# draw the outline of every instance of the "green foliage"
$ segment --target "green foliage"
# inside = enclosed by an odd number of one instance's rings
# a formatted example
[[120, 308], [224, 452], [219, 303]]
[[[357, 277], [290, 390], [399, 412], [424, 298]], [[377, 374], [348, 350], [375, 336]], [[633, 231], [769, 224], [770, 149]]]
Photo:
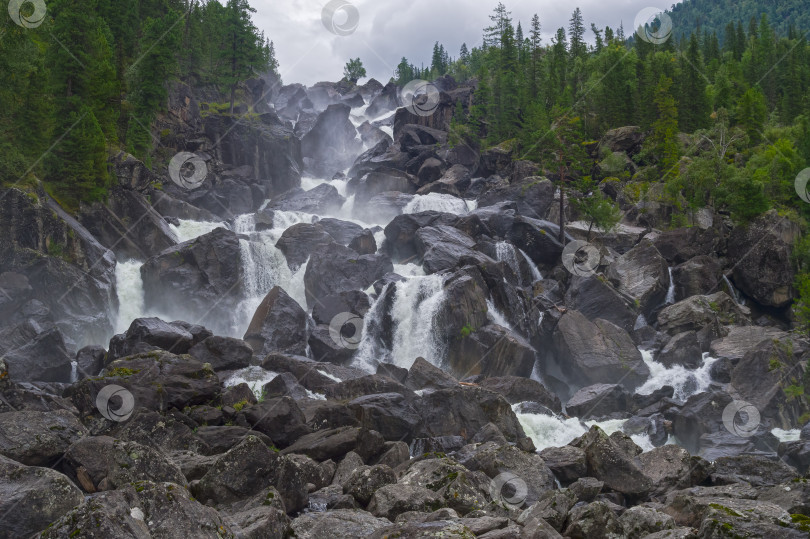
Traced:
[[350, 59], [344, 67], [344, 78], [356, 84], [360, 78], [366, 77], [366, 71], [359, 57], [354, 59]]
[[590, 241], [592, 229], [595, 227], [603, 232], [607, 232], [613, 229], [619, 222], [622, 216], [621, 210], [607, 197], [601, 192], [595, 182], [590, 177], [586, 176], [575, 183], [575, 188], [579, 195], [571, 197], [570, 202], [585, 219], [589, 223], [588, 234], [588, 240]]

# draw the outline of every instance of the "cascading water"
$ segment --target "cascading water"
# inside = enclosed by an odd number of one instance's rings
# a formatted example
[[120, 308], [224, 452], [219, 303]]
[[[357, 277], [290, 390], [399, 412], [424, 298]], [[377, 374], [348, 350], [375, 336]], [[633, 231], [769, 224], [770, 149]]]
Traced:
[[505, 241], [499, 241], [496, 245], [496, 258], [498, 262], [503, 262], [509, 266], [517, 277], [519, 286], [523, 286], [523, 280], [518, 261], [516, 249], [513, 245]]
[[410, 214], [428, 211], [435, 211], [460, 215], [465, 215], [474, 209], [475, 202], [462, 199], [451, 195], [435, 193], [431, 193], [426, 195], [415, 195], [413, 198], [403, 209], [403, 214]]
[[[376, 363], [389, 351], [392, 364], [408, 369], [417, 357], [422, 357], [434, 365], [440, 366], [444, 358], [444, 346], [436, 334], [434, 326], [436, 315], [445, 298], [442, 275], [435, 275], [407, 277], [405, 281], [387, 285], [366, 315], [364, 321], [363, 337], [355, 356], [355, 366], [372, 371], [376, 368]], [[395, 287], [393, 302], [390, 315], [394, 325], [392, 350], [383, 350], [380, 333], [383, 329], [384, 309], [384, 300], [387, 296], [391, 286]]]
[[512, 327], [506, 319], [503, 313], [497, 310], [497, 309], [492, 301], [488, 299], [486, 303], [487, 303], [487, 316], [489, 320], [495, 324], [499, 325], [511, 331], [514, 331]]
[[116, 266], [115, 274], [119, 308], [115, 330], [117, 334], [125, 332], [134, 319], [144, 316], [144, 292], [140, 269], [143, 263], [133, 260], [119, 261]]
[[737, 305], [741, 305], [743, 304], [740, 298], [737, 290], [732, 284], [726, 275], [723, 275], [722, 278], [727, 288], [729, 294]]
[[392, 357], [395, 364], [402, 367], [408, 368], [417, 357], [422, 357], [434, 365], [440, 366], [444, 358], [444, 347], [437, 337], [434, 327], [435, 317], [444, 300], [443, 277], [435, 274], [422, 277], [413, 277], [396, 284], [396, 293], [392, 311], [392, 317], [395, 323]]
[[707, 390], [711, 382], [710, 369], [716, 358], [709, 357], [707, 353], [702, 354], [702, 363], [699, 368], [692, 370], [680, 365], [675, 365], [669, 368], [653, 360], [652, 352], [645, 350], [640, 350], [643, 359], [650, 371], [650, 376], [644, 384], [636, 389], [636, 393], [646, 395], [666, 385], [672, 386], [675, 390], [673, 398], [680, 401], [685, 401], [689, 396]]
[[665, 300], [666, 305], [675, 304], [675, 286], [673, 276], [673, 270], [671, 266], [668, 269], [669, 280], [669, 284], [668, 289]]
[[530, 269], [532, 274], [533, 282], [540, 281], [538, 280], [543, 280], [542, 274], [535, 263], [531, 259], [522, 249], [518, 249], [519, 253], [522, 255]]
[[191, 240], [208, 233], [218, 228], [226, 228], [225, 223], [219, 222], [207, 222], [187, 220], [181, 219], [179, 226], [173, 225], [168, 225], [178, 238], [178, 242], [181, 243]]

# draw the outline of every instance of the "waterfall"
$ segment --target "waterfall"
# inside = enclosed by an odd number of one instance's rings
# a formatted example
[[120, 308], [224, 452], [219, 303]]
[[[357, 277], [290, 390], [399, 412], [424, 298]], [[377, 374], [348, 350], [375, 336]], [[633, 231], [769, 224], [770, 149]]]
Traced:
[[404, 207], [403, 214], [410, 214], [428, 211], [435, 211], [460, 215], [465, 215], [471, 210], [466, 200], [451, 195], [435, 193], [431, 193], [426, 195], [414, 195], [413, 199]]
[[392, 354], [394, 363], [408, 369], [415, 359], [420, 356], [436, 366], [440, 366], [444, 358], [443, 346], [437, 337], [434, 327], [435, 317], [444, 300], [443, 277], [438, 274], [421, 277], [414, 277], [402, 282], [396, 283], [396, 292], [392, 312], [392, 317], [395, 323], [394, 340]]
[[673, 271], [672, 266], [668, 268], [669, 281], [669, 285], [665, 301], [665, 305], [675, 304], [675, 287], [673, 277]]
[[673, 398], [680, 401], [684, 401], [694, 394], [707, 390], [711, 382], [710, 370], [711, 366], [718, 359], [709, 357], [707, 352], [702, 354], [702, 365], [695, 370], [691, 370], [681, 365], [675, 365], [669, 368], [653, 360], [652, 352], [646, 350], [640, 350], [643, 359], [650, 371], [650, 378], [640, 387], [635, 390], [637, 394], [647, 395], [666, 385], [672, 386], [675, 390]]
[[727, 276], [723, 274], [722, 278], [726, 285], [729, 294], [737, 305], [741, 305], [743, 304], [736, 289], [729, 280]]
[[[445, 298], [442, 275], [435, 275], [409, 277], [404, 281], [387, 285], [364, 318], [363, 338], [355, 355], [355, 365], [370, 371], [375, 369], [378, 362], [390, 352], [392, 364], [408, 369], [417, 357], [422, 357], [436, 366], [440, 366], [444, 359], [444, 346], [435, 333], [435, 317]], [[385, 301], [391, 286], [395, 287], [390, 315], [393, 322], [393, 344], [391, 351], [384, 350], [380, 335], [384, 328], [385, 308]]]
[[515, 247], [511, 244], [505, 241], [499, 241], [496, 245], [496, 257], [497, 261], [506, 263], [510, 267], [517, 277], [518, 281], [518, 286], [523, 286], [523, 280], [518, 261]]
[[[234, 221], [234, 228], [237, 233], [247, 235], [250, 239], [240, 239], [240, 249], [244, 297], [234, 318], [233, 334], [240, 337], [246, 329], [256, 309], [268, 292], [276, 285], [282, 286], [289, 295], [292, 276], [284, 254], [274, 245], [283, 231], [280, 227], [259, 232], [255, 231], [255, 216], [251, 214], [238, 216]], [[275, 215], [276, 220], [286, 221], [290, 215]]]
[[181, 243], [194, 239], [205, 234], [209, 233], [218, 228], [225, 228], [225, 223], [195, 221], [180, 219], [179, 226], [171, 224], [169, 226], [178, 238], [178, 242]]
[[134, 319], [144, 316], [144, 292], [140, 269], [142, 263], [134, 260], [118, 261], [115, 272], [118, 301], [119, 307], [115, 329], [115, 333], [121, 333], [126, 331]]
[[648, 325], [648, 323], [645, 316], [641, 313], [637, 316], [637, 318], [635, 322], [633, 330], [638, 330]]
[[532, 275], [533, 282], [540, 281], [538, 280], [543, 280], [543, 276], [535, 263], [531, 259], [522, 249], [518, 249], [518, 250], [525, 260], [531, 271]]
[[490, 321], [511, 331], [515, 331], [502, 313], [498, 311], [494, 304], [491, 300], [487, 299], [487, 316]]
[[[564, 418], [560, 416], [530, 413], [522, 413], [521, 402], [512, 407], [524, 431], [533, 441], [537, 451], [550, 447], [561, 447], [566, 445], [576, 438], [587, 432], [591, 426], [597, 425], [608, 435], [621, 430], [626, 420], [587, 421], [583, 422], [576, 418]], [[631, 439], [645, 451], [651, 451], [654, 447], [648, 435], [632, 435]]]

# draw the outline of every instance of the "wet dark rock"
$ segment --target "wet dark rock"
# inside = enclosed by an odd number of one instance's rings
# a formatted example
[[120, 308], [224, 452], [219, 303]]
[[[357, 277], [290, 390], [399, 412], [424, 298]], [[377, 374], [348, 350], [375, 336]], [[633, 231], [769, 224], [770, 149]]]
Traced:
[[253, 349], [244, 341], [238, 339], [227, 337], [212, 336], [197, 344], [189, 350], [189, 354], [200, 362], [210, 364], [215, 371], [240, 369], [249, 366], [252, 359]]
[[77, 370], [80, 377], [89, 377], [96, 376], [103, 368], [107, 352], [103, 347], [95, 345], [90, 345], [79, 350], [76, 356]]
[[133, 482], [147, 480], [161, 482], [169, 482], [185, 486], [186, 481], [179, 468], [168, 460], [162, 453], [148, 446], [129, 441], [116, 440], [107, 436], [82, 438], [71, 445], [65, 454], [65, 459], [61, 465], [67, 474], [88, 493], [106, 490], [114, 490]]
[[568, 484], [583, 476], [587, 473], [587, 465], [584, 450], [569, 445], [561, 447], [551, 447], [540, 451], [540, 455], [559, 481], [564, 485]]
[[272, 475], [278, 458], [277, 453], [264, 444], [257, 436], [247, 436], [229, 451], [221, 456], [200, 481], [191, 487], [195, 497], [207, 504], [212, 503], [218, 504], [229, 503], [247, 498], [258, 493], [269, 486], [272, 481]]
[[298, 188], [293, 189], [276, 197], [269, 203], [266, 209], [309, 213], [318, 215], [331, 213], [335, 212], [341, 208], [345, 201], [334, 186], [327, 183], [323, 183], [308, 191]]
[[306, 336], [308, 315], [281, 287], [276, 286], [267, 294], [258, 307], [245, 334], [244, 339], [258, 357], [262, 357], [272, 352], [304, 355], [306, 351]]
[[355, 427], [341, 427], [334, 429], [321, 430], [304, 436], [298, 439], [295, 444], [285, 449], [282, 454], [297, 453], [304, 454], [320, 462], [328, 459], [338, 460], [351, 451], [357, 452], [367, 460], [376, 455], [383, 449], [384, 440], [379, 433]]
[[418, 357], [411, 366], [403, 383], [409, 388], [414, 390], [451, 388], [458, 386], [458, 381], [451, 375], [446, 373], [441, 369], [433, 365], [423, 358]]
[[196, 323], [212, 328], [220, 334], [227, 333], [228, 323], [241, 298], [241, 260], [239, 239], [235, 233], [223, 228], [219, 228], [209, 233], [171, 248], [145, 262], [141, 269], [144, 288], [145, 308], [174, 316], [178, 319], [184, 318], [187, 313], [199, 313]]
[[81, 491], [64, 475], [54, 470], [42, 467], [26, 466], [0, 455], [0, 511], [4, 515], [0, 523], [0, 534], [4, 537], [29, 537], [43, 530], [74, 507], [82, 502], [83, 498]]
[[346, 509], [336, 509], [336, 510], [320, 513], [316, 512], [303, 514], [291, 522], [291, 529], [296, 536], [305, 539], [316, 539], [327, 536], [342, 537], [366, 537], [375, 531], [391, 524], [389, 520], [376, 517], [370, 513], [362, 510]]
[[659, 328], [671, 335], [676, 335], [685, 331], [699, 331], [708, 324], [714, 327], [730, 324], [747, 325], [750, 321], [750, 310], [746, 307], [737, 305], [732, 298], [723, 292], [717, 292], [709, 296], [693, 296], [663, 309], [658, 315]]
[[636, 304], [641, 312], [648, 314], [663, 302], [669, 285], [669, 275], [666, 261], [651, 242], [645, 240], [618, 258], [610, 265], [607, 276], [618, 292], [632, 299]]
[[519, 180], [510, 182], [504, 181], [494, 186], [478, 197], [479, 207], [484, 207], [507, 200], [516, 202], [518, 214], [535, 219], [544, 219], [550, 206], [554, 201], [555, 186], [548, 179], [536, 176], [530, 176]]
[[179, 324], [166, 322], [158, 318], [140, 318], [133, 321], [121, 339], [113, 338], [110, 342], [110, 348], [106, 359], [107, 363], [123, 357], [155, 350], [163, 350], [177, 354], [183, 354], [188, 353], [191, 347], [196, 343], [193, 335]]
[[621, 384], [630, 391], [645, 382], [650, 372], [628, 334], [620, 328], [604, 320], [597, 319], [593, 324], [577, 311], [569, 310], [560, 320], [554, 334], [554, 344], [560, 365], [564, 373], [571, 378], [573, 382], [581, 386], [604, 382]]
[[465, 336], [461, 334], [451, 346], [448, 359], [450, 363], [452, 370], [460, 375], [482, 374], [486, 376], [518, 376], [527, 377], [531, 375], [535, 364], [535, 351], [528, 342], [519, 335], [506, 328], [492, 323]]
[[351, 165], [354, 155], [360, 150], [362, 142], [356, 140], [357, 132], [349, 117], [351, 108], [344, 104], [332, 104], [327, 107], [325, 111], [321, 113], [312, 129], [301, 139], [301, 155], [309, 162], [308, 166], [313, 172], [331, 174], [338, 170], [342, 170]]
[[659, 353], [656, 360], [668, 367], [676, 365], [682, 365], [693, 370], [702, 364], [702, 356], [700, 343], [698, 341], [696, 332], [692, 331], [686, 331], [673, 336]]
[[395, 484], [383, 486], [374, 493], [367, 509], [374, 515], [392, 520], [401, 514], [410, 511], [430, 511], [442, 506], [442, 499], [440, 495], [429, 489], [424, 487]]
[[794, 267], [791, 263], [791, 254], [793, 246], [800, 233], [799, 227], [789, 219], [778, 214], [775, 210], [771, 210], [745, 227], [736, 227], [729, 236], [728, 245], [729, 260], [733, 268], [733, 281], [746, 295], [761, 305], [778, 308], [789, 305], [794, 297]]
[[364, 396], [348, 402], [349, 409], [353, 411], [358, 421], [359, 425], [367, 429], [379, 432], [386, 440], [409, 442], [415, 429], [419, 426], [420, 418], [416, 409], [408, 402], [404, 396], [398, 393], [383, 393]]
[[0, 414], [0, 454], [28, 466], [50, 466], [57, 462], [73, 442], [88, 434], [88, 430], [66, 409], [46, 412], [28, 411], [13, 411]]
[[307, 298], [307, 305], [312, 306], [318, 299], [334, 294], [354, 290], [364, 290], [386, 274], [393, 271], [393, 266], [390, 259], [383, 254], [367, 255], [359, 255], [351, 249], [337, 244], [333, 244], [325, 250], [312, 254], [305, 273], [304, 281]]
[[528, 401], [537, 402], [542, 404], [556, 413], [561, 412], [561, 406], [560, 399], [545, 387], [542, 383], [528, 378], [517, 376], [498, 376], [484, 379], [480, 384], [483, 388], [503, 395], [510, 404], [515, 404]]
[[288, 396], [273, 398], [243, 409], [240, 414], [251, 427], [257, 431], [265, 434], [272, 439], [276, 446], [282, 448], [290, 445], [309, 432], [304, 414], [292, 398]]
[[719, 260], [715, 256], [699, 255], [677, 266], [672, 269], [672, 277], [675, 288], [675, 300], [678, 301], [696, 295], [703, 295], [710, 294], [718, 290], [722, 275], [722, 268]]
[[713, 229], [703, 230], [698, 227], [690, 227], [671, 230], [662, 232], [653, 242], [658, 250], [670, 264], [681, 264], [698, 256], [712, 255], [717, 250], [720, 240], [718, 233]]
[[566, 404], [566, 410], [569, 415], [575, 416], [583, 420], [610, 416], [627, 412], [630, 396], [623, 386], [616, 384], [596, 384], [579, 389]]
[[627, 331], [631, 331], [634, 327], [638, 314], [634, 306], [605, 280], [596, 275], [574, 276], [565, 295], [565, 304], [568, 309], [575, 309], [592, 321], [600, 318], [609, 321]]
[[423, 437], [460, 435], [469, 440], [484, 426], [491, 422], [498, 427], [509, 441], [517, 441], [525, 436], [523, 430], [509, 404], [504, 398], [496, 393], [475, 387], [459, 387], [440, 390], [424, 395], [419, 404], [420, 413], [423, 420], [420, 430]]
[[[607, 488], [634, 498], [643, 498], [654, 486], [650, 478], [644, 474], [641, 462], [638, 457], [639, 448], [635, 447], [629, 439], [616, 439], [609, 437], [598, 427], [593, 426], [587, 433], [573, 441], [571, 445], [581, 448], [585, 453], [588, 475], [604, 482]], [[624, 448], [629, 445], [631, 453]]]
[[313, 253], [325, 249], [332, 244], [335, 240], [320, 223], [298, 223], [286, 229], [276, 243], [276, 247], [282, 251], [287, 259], [287, 263], [291, 270], [295, 271], [308, 260]]

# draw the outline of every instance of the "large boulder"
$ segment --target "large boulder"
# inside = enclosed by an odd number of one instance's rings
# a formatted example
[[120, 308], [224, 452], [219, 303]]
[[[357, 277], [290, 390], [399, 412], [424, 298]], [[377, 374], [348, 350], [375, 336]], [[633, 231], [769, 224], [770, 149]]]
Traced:
[[710, 294], [717, 290], [722, 276], [722, 268], [719, 260], [715, 256], [699, 255], [673, 268], [672, 269], [672, 279], [674, 286], [674, 300], [678, 301], [696, 295], [703, 295]]
[[594, 324], [577, 311], [569, 310], [562, 317], [558, 323], [553, 336], [557, 362], [563, 373], [570, 378], [571, 382], [580, 387], [597, 383], [611, 383], [620, 384], [629, 390], [634, 389], [645, 382], [650, 373], [639, 352], [629, 335], [622, 329], [607, 321], [598, 318]]
[[106, 363], [123, 357], [156, 350], [163, 350], [178, 354], [188, 353], [191, 347], [199, 341], [208, 337], [211, 333], [198, 326], [201, 330], [200, 339], [195, 337], [188, 329], [178, 322], [165, 322], [157, 317], [134, 319], [125, 333], [113, 337], [110, 342]]
[[632, 299], [637, 304], [640, 311], [648, 315], [663, 302], [669, 285], [669, 277], [667, 263], [651, 242], [643, 241], [635, 247], [618, 258], [610, 265], [607, 276], [618, 292]]
[[749, 350], [739, 361], [731, 374], [731, 384], [739, 394], [739, 398], [756, 407], [762, 418], [770, 420], [772, 425], [785, 429], [793, 428], [799, 424], [799, 417], [810, 411], [806, 399], [796, 398], [796, 394], [803, 395], [806, 375], [806, 356], [802, 347], [793, 345], [793, 339], [787, 337], [782, 340], [763, 340]]
[[427, 274], [435, 273], [455, 268], [463, 258], [470, 258], [483, 264], [496, 262], [492, 259], [474, 250], [475, 241], [463, 232], [453, 227], [440, 225], [421, 228], [416, 232], [414, 241], [417, 255], [422, 259], [422, 266]]
[[205, 364], [210, 364], [215, 371], [236, 370], [249, 366], [253, 355], [253, 349], [244, 341], [238, 339], [227, 337], [211, 336], [190, 348], [189, 353], [192, 357]]
[[[116, 360], [106, 366], [99, 377], [85, 379], [69, 387], [65, 393], [84, 416], [91, 415], [98, 417], [99, 393], [108, 386], [120, 386], [125, 392], [106, 389], [101, 398], [104, 405], [103, 416], [116, 419], [126, 419], [136, 406], [155, 411], [167, 411], [172, 407], [182, 409], [188, 406], [207, 404], [219, 396], [221, 388], [218, 378], [212, 369], [187, 355], [177, 355], [157, 350]], [[131, 396], [131, 400], [122, 400], [127, 391]]]
[[[67, 351], [64, 335], [50, 320], [50, 315], [44, 321], [37, 316], [27, 319], [16, 325], [0, 329], [0, 355], [6, 363], [11, 379], [18, 382], [30, 381], [69, 382], [71, 374], [71, 358]], [[42, 309], [46, 309], [39, 301], [33, 300], [18, 310], [16, 315], [33, 314]]]
[[633, 155], [641, 150], [641, 146], [644, 139], [644, 134], [641, 128], [637, 126], [624, 126], [607, 131], [601, 140], [599, 144], [600, 149], [608, 150], [611, 152], [625, 152], [629, 155]]
[[718, 249], [720, 242], [719, 234], [713, 229], [703, 230], [697, 226], [688, 228], [682, 228], [661, 232], [654, 240], [654, 244], [663, 257], [671, 264], [681, 264], [695, 257], [713, 255]]
[[535, 352], [531, 345], [521, 336], [507, 328], [491, 323], [466, 335], [463, 331], [451, 344], [448, 353], [448, 360], [452, 371], [462, 378], [469, 376], [481, 374], [488, 376], [508, 376], [529, 377], [534, 369], [535, 361]]
[[203, 324], [221, 334], [229, 333], [232, 317], [242, 296], [241, 278], [242, 274], [240, 241], [235, 233], [223, 228], [218, 228], [209, 233], [171, 248], [145, 262], [140, 271], [143, 280], [145, 308], [169, 315], [175, 319], [187, 319], [191, 315], [196, 323]]
[[530, 176], [517, 181], [508, 182], [504, 181], [497, 184], [478, 197], [478, 204], [480, 208], [504, 201], [515, 201], [519, 214], [536, 219], [544, 219], [550, 206], [554, 201], [555, 186], [546, 178], [535, 176]]
[[73, 442], [88, 434], [88, 430], [78, 420], [75, 416], [66, 410], [43, 412], [23, 410], [8, 412], [0, 414], [0, 454], [28, 466], [50, 466], [58, 461]]
[[0, 537], [30, 537], [45, 529], [50, 524], [82, 502], [83, 496], [80, 490], [64, 475], [52, 469], [41, 467], [26, 466], [0, 455], [0, 513], [3, 517], [0, 521]]
[[177, 239], [162, 215], [151, 205], [141, 193], [130, 189], [115, 187], [110, 191], [105, 204], [99, 202], [89, 205], [83, 205], [79, 214], [79, 220], [104, 246], [114, 251], [119, 259], [144, 259], [154, 256], [176, 244]]
[[270, 437], [275, 445], [282, 448], [288, 446], [311, 431], [306, 423], [306, 418], [294, 399], [289, 396], [283, 396], [265, 400], [255, 405], [244, 408], [240, 413], [238, 420], [241, 424], [242, 419], [253, 429]]
[[256, 310], [244, 336], [244, 340], [253, 350], [255, 355], [262, 357], [272, 352], [300, 355], [306, 355], [307, 326], [308, 314], [281, 287], [275, 286], [265, 297]]
[[565, 296], [565, 303], [568, 308], [577, 310], [590, 320], [603, 319], [611, 322], [629, 332], [633, 330], [637, 315], [635, 307], [628, 299], [621, 294], [606, 280], [597, 275], [588, 275], [586, 276], [573, 276]]
[[161, 452], [150, 447], [131, 441], [116, 440], [108, 436], [89, 436], [77, 441], [66, 451], [62, 467], [68, 475], [88, 493], [106, 490], [114, 490], [133, 482], [148, 480], [159, 482], [170, 482], [185, 486], [186, 481], [180, 469]]
[[787, 217], [780, 216], [776, 210], [772, 210], [757, 219], [748, 226], [735, 228], [729, 237], [728, 244], [729, 261], [733, 266], [733, 282], [748, 296], [761, 305], [778, 308], [785, 307], [793, 301], [795, 294], [793, 287], [795, 279], [794, 265], [790, 262], [793, 246], [800, 234], [799, 225], [793, 222]]
[[291, 270], [295, 271], [308, 260], [313, 253], [327, 248], [335, 239], [321, 224], [299, 223], [285, 229], [275, 246], [284, 253], [288, 265]]
[[719, 327], [727, 325], [745, 325], [750, 322], [750, 310], [746, 307], [738, 305], [726, 292], [717, 292], [709, 296], [693, 296], [666, 307], [659, 312], [657, 317], [660, 330], [674, 336], [685, 331], [699, 331], [708, 325], [715, 330], [715, 335], [719, 335]]
[[455, 215], [430, 211], [411, 214], [406, 214], [395, 217], [385, 228], [385, 246], [395, 262], [406, 260], [417, 254], [416, 239], [417, 231], [424, 227], [444, 225], [452, 225], [459, 219]]
[[424, 437], [455, 436], [459, 435], [470, 441], [475, 434], [491, 422], [501, 431], [508, 441], [516, 442], [524, 438], [525, 434], [516, 416], [508, 402], [499, 394], [477, 387], [462, 387], [439, 390], [425, 395], [419, 402], [418, 407], [422, 420], [419, 430]]
[[[14, 295], [15, 299], [7, 307], [20, 306], [32, 300], [39, 302], [37, 310], [44, 308], [50, 312], [53, 322], [62, 333], [68, 346], [77, 349], [89, 344], [103, 342], [112, 333], [115, 320], [115, 255], [95, 239], [92, 234], [48, 196], [43, 193], [39, 196], [14, 188], [0, 191], [0, 274], [11, 272], [27, 277], [28, 286], [22, 285]], [[5, 326], [10, 318], [3, 317], [0, 326]], [[27, 357], [35, 357], [37, 352], [32, 351]], [[20, 323], [30, 316], [16, 320], [16, 324]], [[42, 333], [34, 330], [31, 338]]]
[[356, 139], [358, 133], [349, 118], [351, 108], [346, 104], [332, 104], [327, 107], [325, 111], [321, 113], [311, 130], [301, 140], [301, 152], [306, 161], [307, 165], [313, 172], [331, 175], [350, 166], [356, 154], [360, 151], [362, 143]]
[[338, 244], [334, 244], [326, 250], [313, 253], [308, 264], [304, 277], [305, 288], [308, 306], [312, 306], [320, 298], [334, 294], [354, 290], [364, 290], [386, 274], [393, 271], [393, 265], [388, 257], [382, 254], [366, 255], [360, 256], [353, 250]]
[[561, 406], [560, 399], [540, 382], [526, 377], [514, 376], [500, 376], [498, 377], [489, 377], [480, 382], [481, 387], [500, 394], [511, 404], [516, 404], [522, 402], [537, 402], [547, 407], [557, 413], [561, 412]]
[[566, 413], [584, 420], [609, 416], [626, 412], [630, 401], [630, 396], [623, 386], [616, 384], [595, 384], [583, 388], [576, 392], [566, 404]]
[[334, 186], [327, 183], [323, 183], [308, 191], [299, 188], [295, 188], [275, 198], [265, 207], [270, 210], [293, 211], [320, 215], [323, 214], [333, 213], [340, 209], [345, 201]]
[[416, 193], [418, 186], [417, 179], [406, 172], [394, 169], [382, 168], [363, 175], [357, 183], [355, 201], [357, 203], [366, 203], [373, 197], [384, 193], [393, 192], [412, 194]]
[[[267, 197], [283, 193], [300, 185], [301, 172], [303, 171], [302, 144], [290, 128], [278, 120], [274, 114], [260, 114], [258, 122], [245, 122], [238, 116], [211, 114], [204, 119], [204, 131], [208, 139], [217, 142], [214, 146], [214, 156], [222, 162], [236, 167], [250, 166], [252, 178], [257, 178]], [[222, 213], [222, 208], [209, 193], [200, 193], [201, 199], [211, 198], [213, 202], [208, 209], [218, 214]], [[223, 217], [234, 217], [230, 214]]]
[[635, 499], [643, 498], [653, 487], [653, 482], [643, 471], [643, 467], [638, 455], [642, 452], [629, 438], [619, 433], [609, 437], [599, 426], [593, 426], [588, 432], [569, 444], [584, 450], [585, 454], [588, 475], [596, 478], [605, 483], [605, 487]]

